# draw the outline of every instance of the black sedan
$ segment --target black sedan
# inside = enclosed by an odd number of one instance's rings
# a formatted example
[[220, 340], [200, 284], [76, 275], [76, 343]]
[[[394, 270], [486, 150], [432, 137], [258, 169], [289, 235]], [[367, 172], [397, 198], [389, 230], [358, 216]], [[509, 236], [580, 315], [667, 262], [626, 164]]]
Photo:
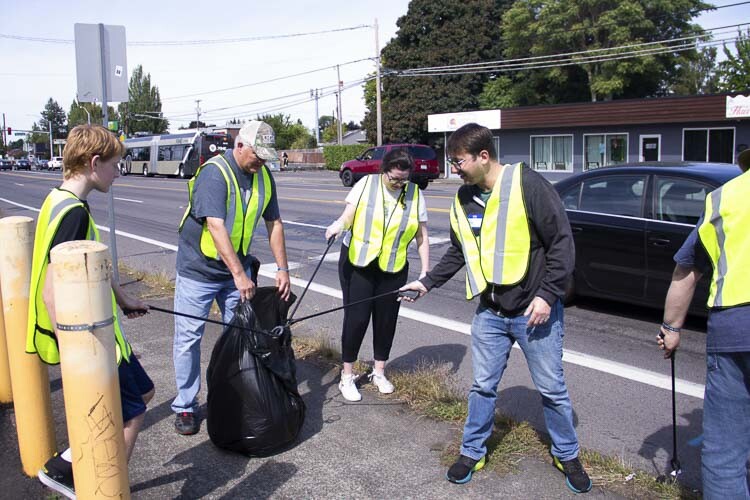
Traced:
[[15, 169], [18, 170], [31, 170], [31, 162], [27, 159], [20, 159], [15, 161]]
[[[673, 257], [697, 222], [703, 211], [705, 198], [708, 193], [741, 173], [739, 166], [728, 164], [673, 162], [629, 164], [592, 170], [572, 176], [555, 184], [569, 217], [576, 248], [576, 265], [574, 277], [568, 287], [568, 298], [575, 295], [606, 298], [624, 302], [659, 308], [663, 307], [674, 266]], [[699, 284], [690, 309], [690, 313], [705, 315], [709, 283], [705, 275]]]
[[0, 170], [12, 170], [13, 168], [13, 161], [9, 159], [4, 159], [0, 158]]

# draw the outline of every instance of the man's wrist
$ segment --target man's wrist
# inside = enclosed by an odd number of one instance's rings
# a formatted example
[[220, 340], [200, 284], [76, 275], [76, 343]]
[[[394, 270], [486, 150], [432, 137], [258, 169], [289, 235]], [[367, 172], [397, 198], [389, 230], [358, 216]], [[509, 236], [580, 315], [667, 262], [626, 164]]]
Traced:
[[681, 333], [681, 328], [675, 327], [666, 322], [661, 323], [661, 328], [666, 331], [672, 333], [677, 333], [677, 334]]
[[286, 267], [277, 267], [277, 272], [284, 272], [289, 273], [290, 271], [290, 269]]

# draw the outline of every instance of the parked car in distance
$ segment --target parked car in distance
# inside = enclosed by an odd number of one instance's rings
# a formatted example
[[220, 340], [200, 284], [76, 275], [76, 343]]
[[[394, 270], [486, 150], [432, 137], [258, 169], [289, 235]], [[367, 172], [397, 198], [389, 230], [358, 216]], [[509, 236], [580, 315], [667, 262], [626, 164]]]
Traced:
[[63, 157], [59, 156], [56, 156], [52, 157], [47, 166], [48, 170], [62, 170], [63, 162]]
[[48, 160], [44, 159], [37, 159], [36, 162], [36, 166], [37, 170], [43, 170], [48, 169]]
[[[741, 173], [738, 166], [729, 164], [678, 162], [656, 162], [627, 164], [587, 171], [567, 178], [555, 184], [567, 213], [575, 241], [576, 255], [575, 271], [566, 293], [568, 300], [574, 295], [597, 297], [662, 309], [675, 265], [672, 258], [701, 217], [707, 194]], [[698, 284], [689, 312], [705, 316], [710, 277], [704, 276]]]
[[4, 159], [0, 158], [0, 170], [12, 170], [13, 168], [13, 160], [9, 159]]
[[272, 172], [280, 172], [281, 170], [280, 165], [280, 161], [278, 160], [276, 161], [266, 161], [265, 164], [268, 169]]
[[415, 166], [409, 179], [418, 185], [421, 189], [425, 189], [429, 182], [439, 177], [439, 168], [435, 151], [429, 146], [417, 144], [389, 144], [368, 149], [355, 159], [344, 162], [341, 166], [339, 174], [344, 186], [350, 187], [365, 175], [379, 173], [383, 156], [388, 152], [395, 149], [407, 149], [413, 158]]
[[15, 163], [15, 167], [14, 165], [15, 170], [31, 170], [31, 162], [27, 159], [17, 159]]

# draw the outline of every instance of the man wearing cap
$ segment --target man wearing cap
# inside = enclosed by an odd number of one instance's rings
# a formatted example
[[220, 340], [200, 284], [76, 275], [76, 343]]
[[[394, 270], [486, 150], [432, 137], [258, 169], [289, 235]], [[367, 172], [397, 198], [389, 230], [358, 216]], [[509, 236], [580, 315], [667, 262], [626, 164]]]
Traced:
[[706, 343], [707, 370], [703, 414], [703, 442], [701, 456], [703, 497], [707, 499], [750, 498], [746, 465], [750, 455], [750, 287], [746, 286], [750, 279], [750, 179], [750, 149], [746, 149], [738, 156], [738, 163], [743, 173], [707, 195], [703, 215], [674, 258], [676, 265], [666, 300], [663, 321], [657, 340], [659, 347], [665, 351], [665, 358], [669, 358], [680, 344], [680, 333], [698, 281], [705, 272], [711, 275]]
[[[179, 228], [174, 305], [175, 311], [203, 318], [207, 317], [213, 300], [217, 301], [225, 323], [230, 323], [236, 303], [253, 298], [259, 263], [249, 252], [254, 230], [262, 217], [266, 225], [271, 251], [277, 264], [276, 283], [280, 296], [285, 300], [290, 296], [290, 285], [283, 227], [273, 178], [264, 162], [279, 159], [274, 147], [274, 130], [262, 121], [251, 121], [242, 127], [231, 149], [208, 160], [188, 183], [189, 203]], [[173, 350], [177, 395], [170, 408], [176, 413], [175, 431], [184, 436], [199, 432], [200, 422], [195, 413], [198, 407], [197, 396], [200, 389], [200, 344], [205, 326], [205, 321], [176, 316]]]

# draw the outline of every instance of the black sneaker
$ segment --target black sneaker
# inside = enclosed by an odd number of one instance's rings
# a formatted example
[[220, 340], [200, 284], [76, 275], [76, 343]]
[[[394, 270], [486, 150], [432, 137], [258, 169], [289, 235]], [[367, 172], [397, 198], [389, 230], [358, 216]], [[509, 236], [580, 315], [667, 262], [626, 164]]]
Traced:
[[449, 469], [446, 475], [446, 479], [451, 482], [458, 484], [464, 484], [471, 480], [473, 472], [477, 471], [484, 467], [486, 461], [484, 456], [478, 461], [464, 455], [460, 455], [458, 459]]
[[73, 475], [72, 464], [62, 458], [59, 454], [55, 453], [53, 457], [47, 461], [37, 475], [40, 481], [46, 486], [70, 499], [76, 500]]
[[556, 468], [565, 474], [567, 486], [573, 491], [577, 493], [584, 493], [590, 491], [592, 487], [592, 482], [584, 469], [578, 458], [576, 458], [566, 461], [560, 461], [557, 457], [553, 457], [553, 463]]
[[176, 415], [174, 426], [177, 433], [183, 435], [193, 435], [199, 432], [200, 427], [200, 423], [193, 412], [181, 412]]

